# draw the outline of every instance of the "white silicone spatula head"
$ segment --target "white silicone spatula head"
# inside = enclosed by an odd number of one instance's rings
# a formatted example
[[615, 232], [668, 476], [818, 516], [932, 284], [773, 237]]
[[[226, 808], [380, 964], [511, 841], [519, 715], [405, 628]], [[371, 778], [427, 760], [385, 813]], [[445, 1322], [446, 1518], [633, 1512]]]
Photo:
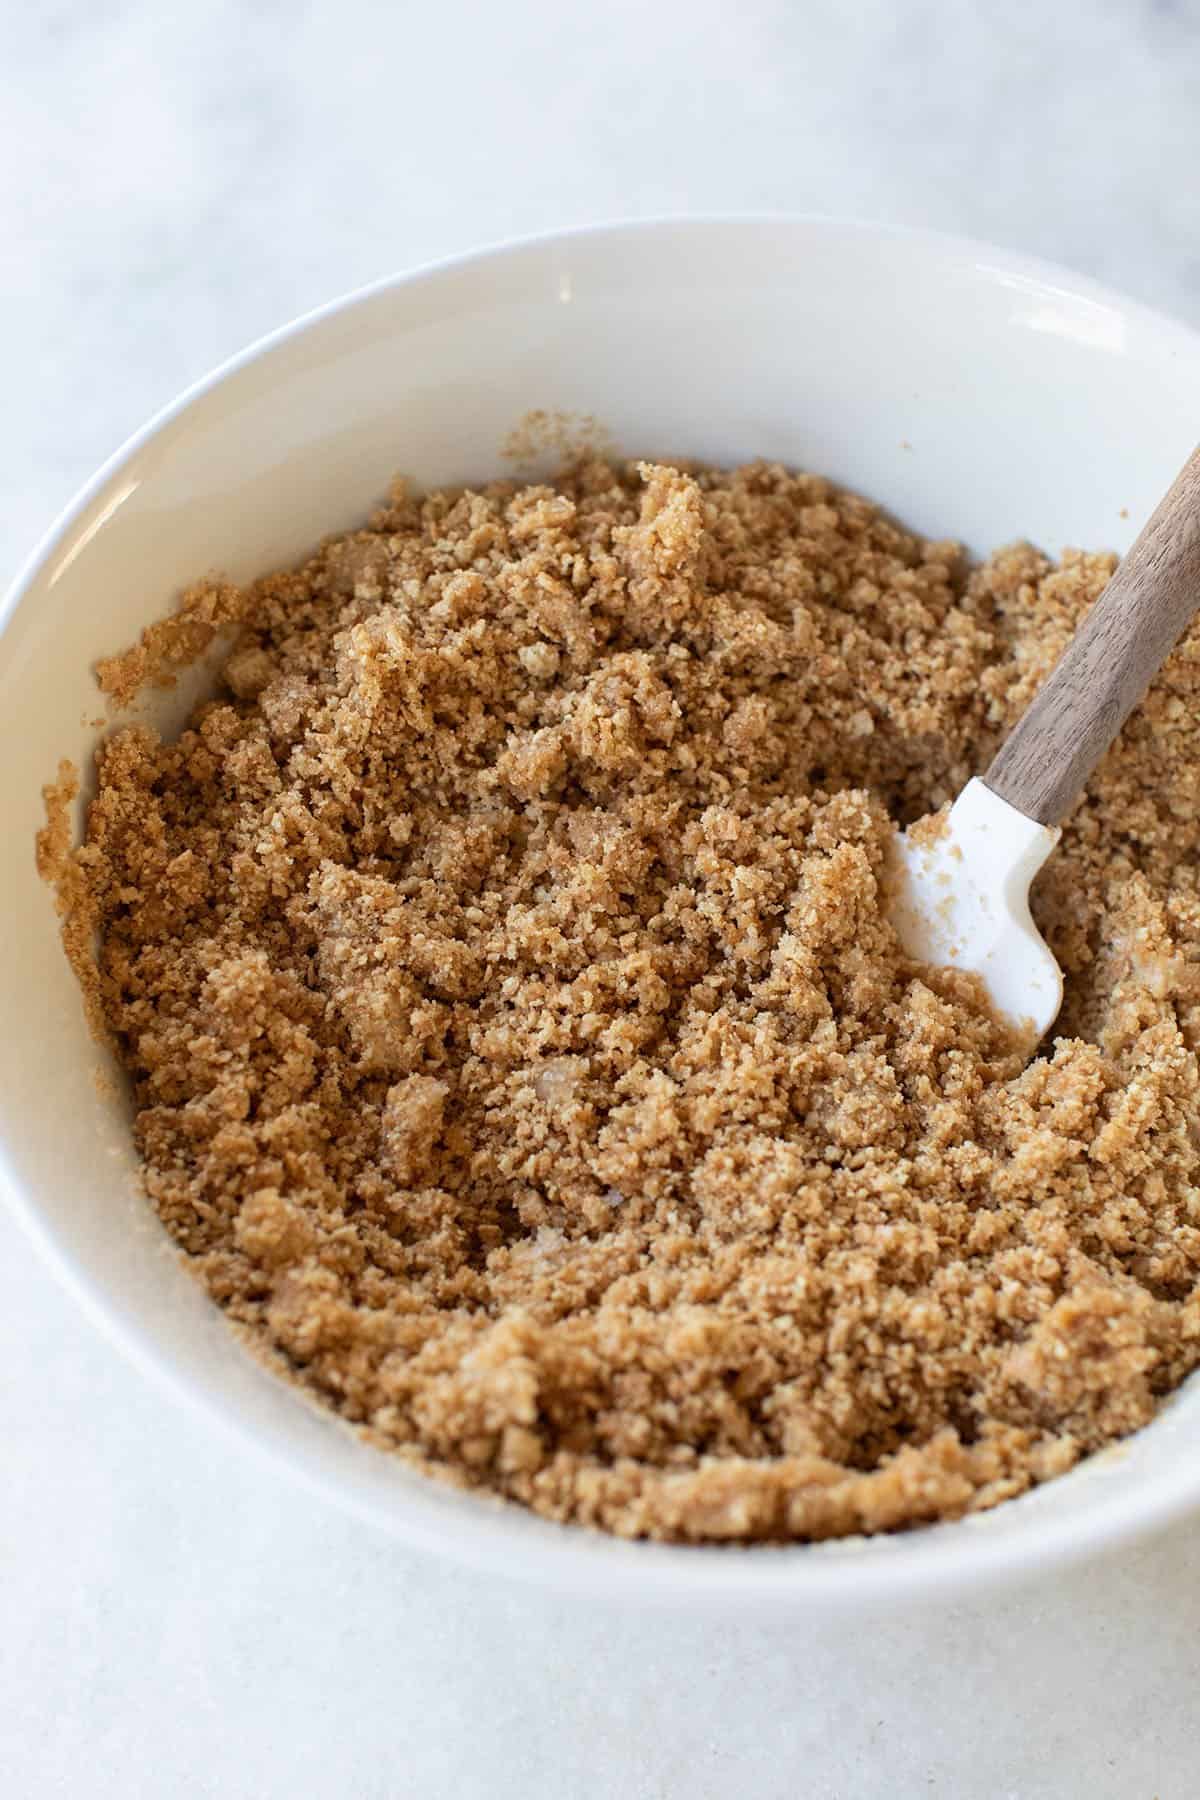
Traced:
[[907, 953], [934, 966], [957, 966], [982, 976], [993, 1008], [1025, 1035], [1038, 1040], [1052, 1024], [1061, 1004], [1062, 976], [1056, 961], [1031, 920], [1029, 886], [1061, 835], [1013, 808], [976, 778], [967, 783], [936, 836], [901, 834], [896, 840], [897, 864], [891, 907], [893, 924]]
[[958, 967], [982, 976], [993, 1007], [1021, 1033], [1040, 1039], [1058, 1014], [1062, 990], [1061, 972], [1029, 914], [1029, 885], [1056, 844], [1062, 819], [1200, 606], [1200, 454], [1195, 451], [983, 777], [968, 781], [939, 831], [925, 826], [899, 836], [891, 899], [891, 919], [907, 953], [928, 964]]

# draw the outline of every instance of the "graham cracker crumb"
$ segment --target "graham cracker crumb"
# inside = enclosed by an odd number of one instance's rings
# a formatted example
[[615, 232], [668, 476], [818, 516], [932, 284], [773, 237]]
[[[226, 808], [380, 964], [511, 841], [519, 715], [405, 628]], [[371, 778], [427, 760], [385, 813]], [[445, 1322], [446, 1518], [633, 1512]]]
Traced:
[[367, 529], [327, 543], [303, 567], [239, 589], [205, 586], [101, 676], [119, 698], [239, 623], [222, 688], [174, 743], [129, 727], [102, 744], [83, 846], [70, 851], [71, 771], [52, 786], [38, 863], [57, 887], [68, 949], [131, 1077], [148, 1193], [212, 1296], [264, 1355], [373, 1438], [445, 1478], [618, 1534], [700, 1542], [807, 1540], [906, 1527], [995, 1505], [1141, 1425], [1200, 1359], [1200, 631], [1189, 633], [1096, 776], [1036, 889], [1035, 914], [1067, 976], [1058, 1036], [1027, 1066], [967, 976], [906, 961], [886, 919], [883, 861], [893, 828], [939, 812], [995, 751], [1108, 578], [1114, 559], [1069, 551], [1059, 566], [1019, 544], [970, 569], [956, 546], [914, 537], [861, 498], [771, 464], [723, 470], [614, 465], [591, 456], [550, 484], [393, 498]]
[[39, 876], [53, 888], [64, 951], [80, 985], [86, 1019], [94, 1037], [104, 1044], [111, 1042], [97, 962], [95, 937], [97, 917], [88, 875], [88, 848], [73, 849], [72, 812], [80, 791], [79, 771], [68, 759], [59, 762], [56, 780], [44, 786], [42, 792], [46, 821], [35, 837], [35, 863]]
[[146, 684], [167, 687], [173, 685], [180, 670], [194, 664], [212, 645], [220, 631], [239, 622], [247, 599], [243, 591], [231, 583], [198, 583], [186, 591], [174, 615], [149, 625], [136, 646], [118, 655], [98, 660], [95, 671], [99, 688], [119, 707], [127, 707]]
[[548, 455], [564, 461], [586, 457], [605, 458], [613, 454], [610, 434], [594, 415], [558, 409], [539, 409], [526, 413], [504, 440], [500, 451], [501, 460], [518, 466], [532, 463]]

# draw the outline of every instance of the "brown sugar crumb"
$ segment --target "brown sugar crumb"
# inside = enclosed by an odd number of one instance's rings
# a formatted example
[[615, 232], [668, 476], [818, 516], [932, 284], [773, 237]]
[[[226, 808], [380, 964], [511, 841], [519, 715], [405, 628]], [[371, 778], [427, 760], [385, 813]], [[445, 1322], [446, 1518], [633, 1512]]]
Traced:
[[87, 869], [87, 848], [73, 849], [72, 811], [80, 790], [79, 772], [68, 759], [59, 762], [56, 780], [43, 786], [42, 793], [46, 822], [35, 838], [35, 862], [39, 876], [54, 889], [64, 951], [79, 981], [86, 1018], [93, 1034], [102, 1044], [111, 1041], [97, 966], [94, 939], [96, 916]]
[[118, 655], [100, 660], [95, 667], [99, 687], [117, 706], [128, 706], [142, 687], [149, 683], [159, 686], [171, 686], [180, 670], [194, 664], [213, 644], [221, 631], [239, 622], [245, 602], [243, 590], [226, 583], [199, 583], [185, 593], [177, 610], [171, 617], [150, 624], [135, 647]]
[[594, 415], [560, 410], [535, 409], [527, 413], [507, 436], [501, 448], [501, 461], [519, 468], [548, 455], [560, 462], [585, 457], [605, 457], [611, 454], [609, 434]]
[[242, 625], [219, 692], [174, 743], [128, 728], [103, 743], [83, 847], [69, 851], [61, 780], [42, 851], [77, 954], [95, 939], [94, 997], [133, 1083], [146, 1185], [166, 1226], [230, 1318], [309, 1390], [380, 1442], [444, 1477], [624, 1535], [695, 1541], [802, 1540], [895, 1529], [995, 1505], [1143, 1423], [1200, 1358], [1200, 631], [1186, 637], [1099, 771], [1037, 888], [1034, 909], [1067, 978], [1057, 1038], [1025, 1066], [966, 979], [904, 960], [880, 904], [885, 850], [893, 825], [938, 812], [988, 759], [1109, 577], [1112, 558], [1069, 553], [1058, 567], [1023, 545], [969, 569], [956, 546], [915, 538], [861, 498], [775, 466], [689, 471], [590, 460], [550, 484], [406, 497], [293, 572], [191, 596], [179, 638], [158, 627], [102, 675], [117, 696], [234, 620]]

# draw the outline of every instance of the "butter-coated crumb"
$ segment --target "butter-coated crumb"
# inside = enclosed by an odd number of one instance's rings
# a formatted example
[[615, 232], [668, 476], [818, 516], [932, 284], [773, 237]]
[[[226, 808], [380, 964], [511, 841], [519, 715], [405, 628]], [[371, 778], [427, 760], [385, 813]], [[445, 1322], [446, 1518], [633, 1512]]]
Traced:
[[995, 1505], [1144, 1423], [1200, 1358], [1200, 632], [1188, 635], [1098, 772], [1035, 891], [1035, 914], [1066, 974], [1066, 999], [1053, 1041], [1027, 1062], [988, 1013], [973, 979], [905, 961], [880, 905], [884, 855], [892, 827], [938, 811], [990, 758], [1111, 573], [1111, 557], [1010, 548], [972, 569], [954, 544], [923, 541], [822, 479], [760, 464], [729, 472], [591, 461], [549, 485], [394, 498], [367, 529], [328, 543], [303, 567], [241, 588], [205, 586], [101, 677], [118, 700], [239, 627], [221, 690], [174, 743], [129, 726], [103, 743], [82, 847], [63, 836], [70, 772], [53, 787], [41, 866], [57, 882], [68, 947], [132, 1081], [146, 1186], [165, 1225], [229, 1318], [311, 1392], [384, 1445], [452, 1480], [623, 1535], [694, 1541], [802, 1540], [895, 1529]]

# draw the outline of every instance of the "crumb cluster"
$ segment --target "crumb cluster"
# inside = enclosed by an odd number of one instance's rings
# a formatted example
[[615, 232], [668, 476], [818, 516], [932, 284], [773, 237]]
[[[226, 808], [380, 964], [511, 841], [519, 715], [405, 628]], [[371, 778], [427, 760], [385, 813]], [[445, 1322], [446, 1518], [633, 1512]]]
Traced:
[[1102, 766], [1035, 891], [1035, 914], [1067, 976], [1056, 1038], [1029, 1062], [990, 1015], [974, 979], [905, 960], [880, 905], [888, 833], [945, 804], [988, 760], [1112, 571], [1111, 557], [1011, 548], [972, 568], [954, 544], [924, 541], [825, 480], [760, 464], [728, 472], [590, 460], [556, 482], [394, 499], [364, 530], [328, 543], [304, 566], [245, 587], [207, 586], [101, 676], [118, 697], [236, 624], [220, 692], [172, 743], [135, 724], [107, 738], [80, 849], [53, 822], [41, 844], [78, 968], [131, 1079], [146, 1185], [162, 1220], [213, 1297], [259, 1348], [348, 1420], [427, 1469], [563, 1519], [674, 1541], [802, 1540], [901, 1527], [994, 1505], [1142, 1424], [1200, 1358], [1200, 633], [1186, 639]]

